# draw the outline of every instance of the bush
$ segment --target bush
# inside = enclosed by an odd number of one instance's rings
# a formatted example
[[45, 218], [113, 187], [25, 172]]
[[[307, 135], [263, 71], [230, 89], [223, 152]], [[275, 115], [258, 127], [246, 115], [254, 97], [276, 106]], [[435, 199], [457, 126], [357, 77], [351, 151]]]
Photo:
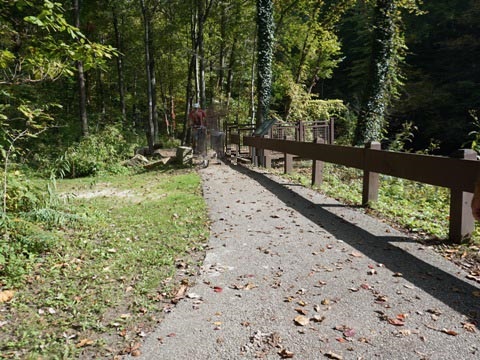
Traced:
[[[46, 198], [45, 192], [37, 186], [32, 184], [21, 171], [17, 170], [8, 173], [6, 177], [3, 172], [0, 172], [2, 179], [2, 188], [0, 192], [2, 195], [2, 199], [6, 202], [1, 206], [5, 212], [10, 212], [17, 213], [30, 211], [32, 209], [42, 206], [41, 204], [45, 202]], [[4, 193], [5, 183], [6, 181], [6, 194]]]
[[119, 161], [123, 160], [132, 154], [134, 145], [127, 142], [121, 133], [119, 129], [113, 126], [109, 126], [100, 132], [84, 138], [78, 143], [68, 148], [64, 155], [58, 158], [55, 162], [55, 172], [57, 176], [65, 176], [74, 178], [81, 177], [93, 176], [103, 171], [107, 171], [111, 170], [115, 173], [119, 172], [118, 165]]

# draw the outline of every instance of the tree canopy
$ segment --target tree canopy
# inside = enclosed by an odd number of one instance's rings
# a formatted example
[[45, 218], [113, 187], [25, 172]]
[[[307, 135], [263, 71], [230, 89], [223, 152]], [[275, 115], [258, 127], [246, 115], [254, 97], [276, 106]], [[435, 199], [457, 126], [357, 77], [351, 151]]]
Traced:
[[[469, 133], [476, 128], [475, 115], [478, 110], [479, 72], [474, 60], [479, 56], [478, 25], [479, 5], [474, 0], [424, 2], [412, 0], [344, 0], [340, 1], [292, 0], [278, 2], [245, 0], [224, 1], [216, 0], [163, 1], [159, 0], [111, 0], [104, 2], [89, 0], [65, 2], [61, 5], [53, 1], [15, 0], [2, 3], [0, 38], [0, 110], [3, 125], [19, 130], [48, 121], [58, 130], [45, 132], [43, 145], [55, 145], [57, 151], [49, 152], [53, 157], [88, 133], [95, 133], [108, 126], [116, 126], [125, 134], [147, 134], [146, 140], [150, 149], [164, 137], [186, 139], [187, 114], [192, 101], [201, 102], [203, 107], [222, 110], [223, 121], [251, 122], [253, 114], [261, 113], [263, 119], [271, 111], [287, 120], [297, 121], [302, 100], [343, 102], [347, 109], [337, 137], [349, 143], [375, 139], [386, 142], [408, 123], [415, 129], [412, 148], [421, 149], [435, 141], [444, 154], [470, 143]], [[85, 94], [84, 103], [77, 83], [81, 70], [79, 64], [83, 65]], [[5, 131], [0, 137], [4, 148], [8, 143]], [[81, 121], [82, 106], [87, 119]], [[43, 142], [35, 141], [30, 146], [40, 146]]]

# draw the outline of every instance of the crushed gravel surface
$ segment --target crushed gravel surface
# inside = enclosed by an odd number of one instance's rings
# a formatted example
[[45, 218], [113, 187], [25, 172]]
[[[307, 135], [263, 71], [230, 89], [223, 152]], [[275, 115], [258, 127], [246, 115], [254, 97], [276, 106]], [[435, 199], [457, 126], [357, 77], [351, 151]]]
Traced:
[[203, 180], [204, 196], [209, 208], [211, 221], [211, 236], [201, 272], [194, 284], [142, 345], [138, 359], [330, 359], [421, 359], [437, 360], [480, 359], [480, 285], [466, 276], [466, 272], [425, 245], [420, 244], [381, 221], [299, 185], [291, 184], [260, 169], [228, 164], [211, 164], [208, 168], [199, 170]]

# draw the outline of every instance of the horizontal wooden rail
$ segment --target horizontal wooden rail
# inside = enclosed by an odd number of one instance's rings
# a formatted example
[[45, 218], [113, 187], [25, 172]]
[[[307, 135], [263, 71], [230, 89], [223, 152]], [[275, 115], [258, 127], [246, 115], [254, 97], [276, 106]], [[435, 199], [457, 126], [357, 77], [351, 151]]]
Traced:
[[[455, 157], [445, 157], [385, 151], [381, 149], [352, 147], [317, 143], [308, 143], [289, 140], [284, 140], [245, 136], [242, 144], [260, 149], [276, 151], [315, 161], [315, 167], [319, 166], [318, 161], [328, 162], [364, 170], [364, 185], [363, 204], [376, 199], [378, 190], [378, 173], [437, 186], [449, 188], [451, 192], [450, 211], [450, 238], [458, 242], [472, 233], [474, 229], [474, 221], [470, 209], [470, 203], [474, 189], [475, 183], [480, 177], [480, 162], [476, 160], [476, 153], [472, 150], [459, 150]], [[317, 179], [316, 183], [322, 183]], [[379, 148], [378, 142], [375, 147]]]

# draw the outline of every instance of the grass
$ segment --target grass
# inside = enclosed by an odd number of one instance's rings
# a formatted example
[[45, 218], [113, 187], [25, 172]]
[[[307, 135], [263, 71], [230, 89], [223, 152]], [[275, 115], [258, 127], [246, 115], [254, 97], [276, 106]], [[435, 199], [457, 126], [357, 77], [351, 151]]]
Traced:
[[208, 221], [201, 192], [199, 176], [192, 170], [156, 171], [91, 179], [65, 180], [58, 181], [58, 189], [69, 198], [65, 211], [76, 214], [77, 220], [49, 230], [54, 242], [42, 256], [36, 258], [20, 281], [12, 285], [6, 277], [0, 278], [1, 288], [15, 291], [14, 299], [0, 304], [0, 358], [45, 359], [59, 359], [82, 358], [109, 359], [134, 351], [140, 338], [160, 320], [164, 308], [175, 295], [180, 283], [188, 283], [190, 276], [196, 274], [208, 233]]
[[[191, 169], [153, 171], [121, 175], [58, 181], [57, 189], [66, 198], [64, 207], [55, 212], [39, 212], [34, 215], [49, 220], [50, 226], [36, 224], [25, 231], [22, 257], [17, 258], [0, 268], [0, 358], [29, 359], [114, 359], [125, 354], [135, 354], [142, 338], [161, 320], [164, 309], [168, 307], [182, 285], [192, 282], [191, 277], [196, 274], [208, 236], [208, 222], [205, 205], [201, 192], [199, 176]], [[420, 240], [433, 239], [445, 240], [448, 229], [448, 190], [389, 177], [382, 177], [378, 202], [371, 204], [365, 211], [395, 224]], [[318, 190], [345, 203], [360, 205], [362, 176], [360, 171], [326, 163], [323, 185]], [[295, 173], [288, 176], [290, 180], [310, 186], [310, 162], [296, 164]], [[469, 246], [478, 256], [479, 246], [463, 244], [445, 252], [450, 257], [466, 258], [465, 249]], [[2, 301], [1, 295], [12, 289], [14, 293], [12, 300]], [[471, 239], [478, 245], [480, 238], [478, 229]], [[23, 224], [20, 219], [15, 219], [17, 230]]]

